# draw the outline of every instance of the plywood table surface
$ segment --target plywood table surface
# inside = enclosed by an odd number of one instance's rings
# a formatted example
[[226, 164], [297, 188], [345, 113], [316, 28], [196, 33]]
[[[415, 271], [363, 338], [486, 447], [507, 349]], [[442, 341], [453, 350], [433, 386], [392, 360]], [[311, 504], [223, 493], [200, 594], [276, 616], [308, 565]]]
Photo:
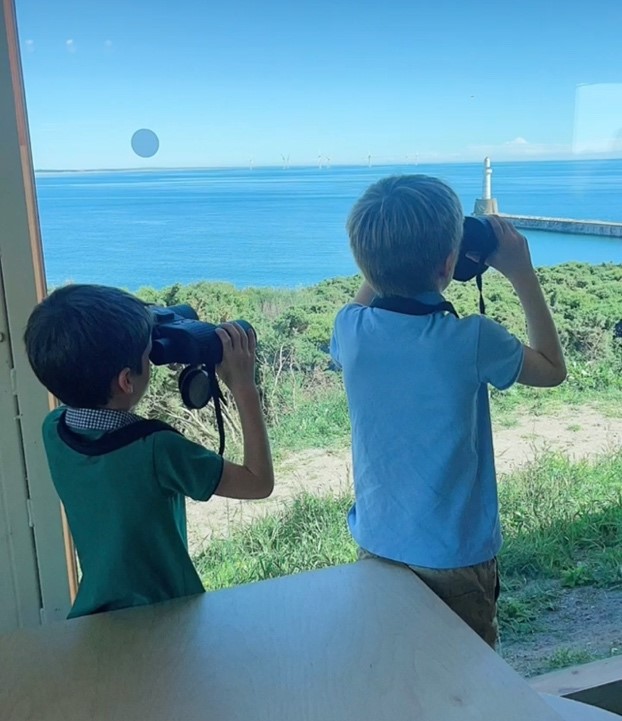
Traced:
[[423, 585], [411, 572], [373, 560], [159, 604], [80, 619], [0, 637], [0, 715], [3, 721], [463, 721], [559, 721], [560, 716]]

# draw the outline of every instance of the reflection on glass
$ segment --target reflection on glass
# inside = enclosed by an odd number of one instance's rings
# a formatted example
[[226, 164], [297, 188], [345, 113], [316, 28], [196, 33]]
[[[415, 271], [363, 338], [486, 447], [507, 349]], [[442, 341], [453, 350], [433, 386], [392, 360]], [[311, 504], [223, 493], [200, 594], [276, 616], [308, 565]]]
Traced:
[[151, 129], [139, 129], [132, 135], [131, 144], [133, 151], [139, 156], [143, 158], [148, 158], [152, 157], [158, 152], [159, 146], [159, 138]]

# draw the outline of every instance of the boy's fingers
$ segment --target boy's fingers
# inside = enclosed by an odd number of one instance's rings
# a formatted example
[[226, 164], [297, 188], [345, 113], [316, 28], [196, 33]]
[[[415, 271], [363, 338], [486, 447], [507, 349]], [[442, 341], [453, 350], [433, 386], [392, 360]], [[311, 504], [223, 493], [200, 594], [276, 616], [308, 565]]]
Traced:
[[248, 344], [249, 352], [254, 354], [256, 350], [257, 341], [254, 329], [250, 329], [247, 334], [248, 338]]
[[488, 216], [490, 224], [496, 236], [500, 243], [507, 247], [508, 243], [513, 243], [518, 240], [522, 243], [527, 243], [526, 238], [513, 226], [511, 222], [497, 216]]
[[243, 352], [250, 353], [254, 353], [256, 346], [256, 337], [253, 329], [246, 331], [238, 322], [230, 322], [221, 325], [226, 328], [232, 337], [234, 348], [240, 348]]
[[508, 228], [508, 226], [502, 219], [495, 215], [490, 215], [492, 216], [488, 216], [488, 220], [491, 225], [496, 236], [499, 238], [505, 234]]
[[227, 331], [231, 337], [232, 345], [235, 349], [243, 346], [243, 339], [244, 333], [240, 326], [236, 323], [232, 322], [228, 322], [224, 324], [224, 327]]
[[249, 346], [249, 340], [248, 335], [244, 328], [235, 322], [231, 324], [235, 327], [239, 337], [239, 346], [243, 351], [248, 352]]
[[503, 232], [502, 227], [497, 216], [491, 215], [492, 216], [487, 216], [487, 220], [491, 227], [495, 236], [499, 240]]
[[231, 349], [233, 345], [232, 337], [228, 331], [223, 327], [216, 328], [216, 333], [220, 339], [223, 345], [223, 349], [226, 351]]

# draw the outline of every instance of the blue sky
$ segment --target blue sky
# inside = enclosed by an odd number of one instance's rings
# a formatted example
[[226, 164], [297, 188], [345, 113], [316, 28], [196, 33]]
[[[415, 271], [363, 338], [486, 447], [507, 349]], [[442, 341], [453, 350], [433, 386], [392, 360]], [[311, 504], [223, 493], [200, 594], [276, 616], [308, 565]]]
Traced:
[[[496, 0], [392, 0], [263, 0], [53, 0], [16, 0], [35, 164], [38, 169], [189, 166], [276, 165], [287, 155], [291, 164], [316, 164], [320, 155], [334, 163], [384, 162], [480, 160], [487, 153], [497, 160], [566, 157], [573, 153], [622, 155], [622, 67], [620, 51], [621, 0]], [[149, 160], [137, 157], [130, 148], [131, 135], [139, 128], [152, 128], [161, 140], [158, 154]]]

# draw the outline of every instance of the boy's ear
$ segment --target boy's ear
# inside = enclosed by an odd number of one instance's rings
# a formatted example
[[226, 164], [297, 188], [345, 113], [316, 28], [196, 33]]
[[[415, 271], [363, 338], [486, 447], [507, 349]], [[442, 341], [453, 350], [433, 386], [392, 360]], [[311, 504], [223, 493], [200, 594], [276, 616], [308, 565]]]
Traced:
[[134, 391], [132, 375], [130, 368], [124, 368], [119, 374], [116, 379], [116, 384], [121, 392], [124, 394], [131, 395]]

